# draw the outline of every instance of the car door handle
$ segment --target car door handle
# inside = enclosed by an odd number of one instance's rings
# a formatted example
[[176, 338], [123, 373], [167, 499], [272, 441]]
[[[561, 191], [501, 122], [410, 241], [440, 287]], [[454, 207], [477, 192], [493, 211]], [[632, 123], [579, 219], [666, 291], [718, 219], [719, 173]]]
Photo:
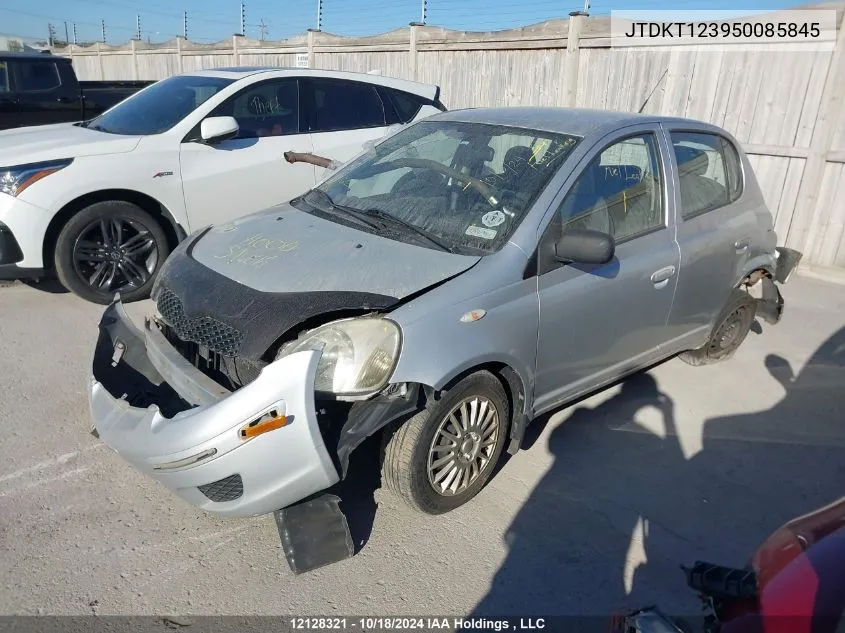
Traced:
[[660, 288], [661, 287], [665, 286], [667, 281], [675, 274], [676, 270], [675, 266], [668, 266], [654, 272], [651, 276], [652, 283], [656, 285], [661, 284]]
[[736, 250], [739, 252], [743, 252], [750, 246], [751, 242], [751, 238], [744, 238], [744, 239], [736, 241], [734, 245]]

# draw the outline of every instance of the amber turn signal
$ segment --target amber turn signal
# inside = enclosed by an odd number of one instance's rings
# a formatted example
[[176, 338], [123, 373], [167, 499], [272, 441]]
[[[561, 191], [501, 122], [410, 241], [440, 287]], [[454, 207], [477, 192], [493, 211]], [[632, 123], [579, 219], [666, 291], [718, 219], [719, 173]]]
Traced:
[[284, 415], [280, 415], [274, 410], [240, 428], [239, 433], [239, 437], [243, 440], [251, 439], [264, 433], [281, 428], [288, 423], [288, 418]]

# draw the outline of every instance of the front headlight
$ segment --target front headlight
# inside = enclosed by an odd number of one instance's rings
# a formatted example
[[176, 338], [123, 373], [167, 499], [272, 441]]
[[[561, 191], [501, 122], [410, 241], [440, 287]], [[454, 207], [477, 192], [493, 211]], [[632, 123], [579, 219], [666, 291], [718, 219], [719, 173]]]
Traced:
[[362, 317], [336, 321], [320, 327], [283, 347], [277, 355], [276, 359], [301, 351], [313, 349], [322, 349], [322, 355], [318, 364], [315, 388], [317, 392], [326, 392], [338, 395], [363, 395], [376, 392], [386, 384], [392, 373], [399, 355], [400, 337], [399, 327], [391, 321], [383, 318]]
[[28, 187], [41, 179], [66, 167], [72, 163], [73, 159], [58, 160], [29, 164], [6, 168], [0, 166], [0, 192], [13, 196], [17, 196]]

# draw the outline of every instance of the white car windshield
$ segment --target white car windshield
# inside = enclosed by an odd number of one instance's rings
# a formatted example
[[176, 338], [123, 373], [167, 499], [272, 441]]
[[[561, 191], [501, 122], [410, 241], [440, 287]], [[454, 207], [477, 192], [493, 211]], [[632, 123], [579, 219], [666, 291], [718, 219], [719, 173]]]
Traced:
[[536, 130], [474, 123], [428, 121], [416, 124], [394, 135], [347, 165], [295, 204], [302, 209], [302, 201], [312, 210], [329, 215], [331, 219], [358, 223], [361, 228], [391, 237], [453, 252], [490, 253], [501, 248], [516, 228], [537, 197], [579, 141], [579, 137]]
[[82, 126], [107, 133], [127, 135], [151, 135], [165, 132], [173, 127], [203, 103], [221, 90], [230, 85], [234, 80], [225, 78], [183, 75], [161, 80], [144, 89]]

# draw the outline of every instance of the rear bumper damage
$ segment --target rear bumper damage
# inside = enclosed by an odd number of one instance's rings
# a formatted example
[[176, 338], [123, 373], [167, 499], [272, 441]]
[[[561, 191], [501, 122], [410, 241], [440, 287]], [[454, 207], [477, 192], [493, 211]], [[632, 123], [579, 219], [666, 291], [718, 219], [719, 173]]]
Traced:
[[[147, 321], [142, 331], [131, 322], [118, 299], [109, 306], [102, 317], [90, 384], [90, 408], [93, 420], [93, 433], [141, 472], [155, 479], [192, 505], [216, 515], [236, 517], [269, 514], [331, 487], [340, 477], [321, 436], [314, 404], [314, 383], [320, 351], [302, 351], [267, 365], [252, 383], [231, 393], [194, 367], [173, 348], [153, 322]], [[243, 437], [242, 429], [249, 424], [273, 430]]]
[[802, 254], [798, 251], [784, 247], [778, 247], [776, 251], [777, 255], [774, 273], [772, 277], [765, 277], [761, 278], [762, 296], [757, 301], [757, 315], [769, 324], [776, 324], [781, 320], [784, 308], [784, 300], [775, 282], [785, 284], [802, 258]]

